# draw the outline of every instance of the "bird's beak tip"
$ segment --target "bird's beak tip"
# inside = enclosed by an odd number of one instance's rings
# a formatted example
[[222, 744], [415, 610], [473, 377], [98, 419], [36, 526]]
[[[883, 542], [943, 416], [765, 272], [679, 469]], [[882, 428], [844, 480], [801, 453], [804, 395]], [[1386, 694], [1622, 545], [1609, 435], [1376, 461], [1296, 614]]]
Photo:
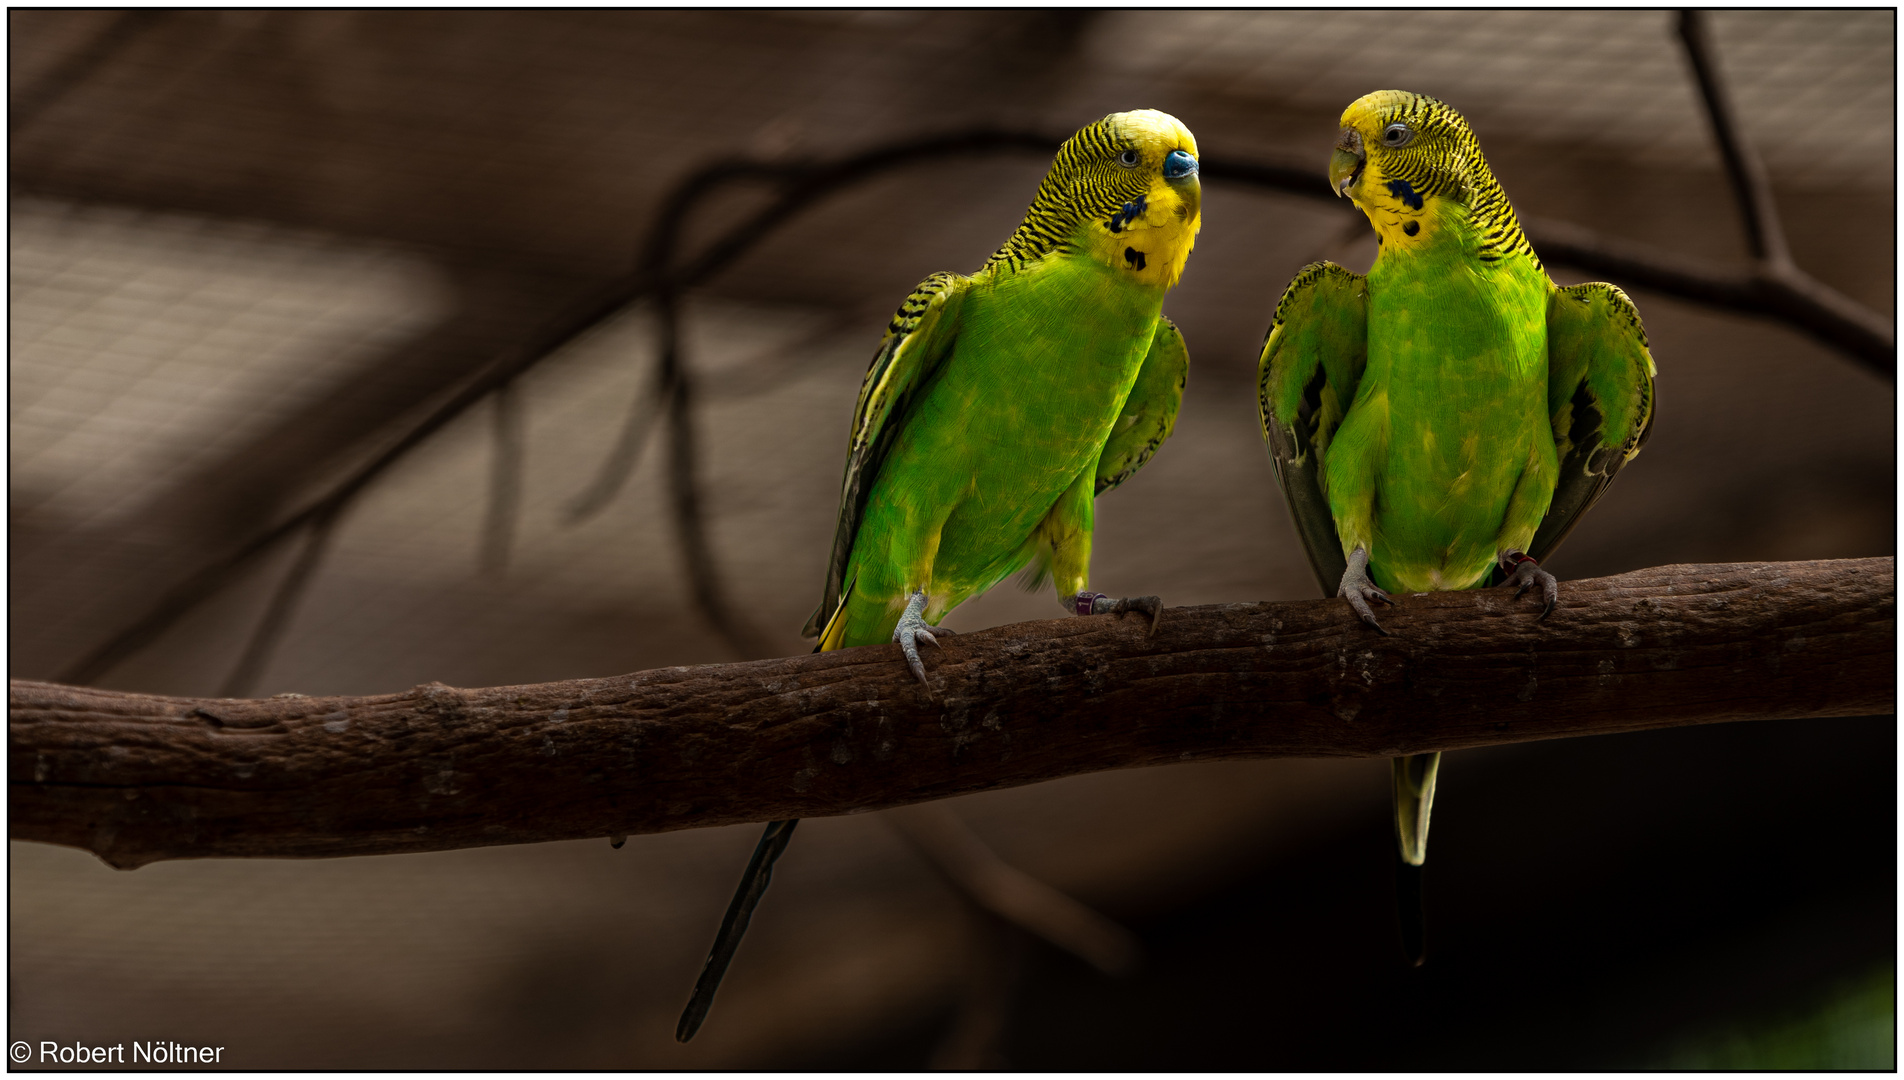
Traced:
[[1366, 157], [1356, 149], [1352, 149], [1346, 146], [1338, 146], [1332, 153], [1329, 164], [1328, 173], [1334, 193], [1340, 197], [1347, 197], [1348, 188], [1360, 177], [1366, 164]]

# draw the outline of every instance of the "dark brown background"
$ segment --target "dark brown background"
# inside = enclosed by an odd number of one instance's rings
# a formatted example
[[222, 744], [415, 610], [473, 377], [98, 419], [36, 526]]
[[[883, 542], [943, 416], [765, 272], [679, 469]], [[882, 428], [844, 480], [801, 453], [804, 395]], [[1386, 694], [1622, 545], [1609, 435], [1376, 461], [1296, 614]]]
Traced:
[[[1185, 120], [1208, 155], [1322, 167], [1343, 104], [1391, 84], [1435, 94], [1466, 112], [1520, 210], [1718, 261], [1743, 257], [1736, 213], [1665, 13], [245, 13], [13, 12], [11, 18], [10, 670], [49, 678], [125, 623], [179, 576], [312, 494], [484, 362], [608, 277], [627, 271], [666, 187], [713, 157], [841, 154], [890, 139], [983, 124], [1064, 132], [1115, 109], [1161, 107]], [[952, 804], [1001, 854], [1138, 929], [1152, 963], [1122, 982], [1030, 945], [1003, 1047], [1009, 1063], [1052, 1068], [1542, 1068], [1659, 1064], [1698, 1033], [1769, 1022], [1893, 962], [1895, 742], [1889, 720], [1734, 726], [1461, 753], [1445, 765], [1430, 872], [1432, 964], [1401, 971], [1389, 907], [1384, 765], [1349, 761], [1235, 763], [1102, 774]], [[949, 1023], [975, 940], [958, 903], [876, 815], [803, 826], [705, 1031], [684, 1049], [669, 1034], [754, 829], [373, 859], [162, 864], [122, 875], [70, 850], [12, 844], [10, 970], [13, 1038], [212, 1041], [238, 1066], [921, 1066]], [[354, 507], [257, 690], [323, 693], [536, 681], [731, 658], [687, 601], [654, 447], [609, 511], [572, 530], [558, 519], [606, 453], [654, 358], [648, 314], [638, 308], [552, 359], [524, 381], [527, 467], [520, 532], [506, 572], [477, 570], [491, 443], [486, 406], [428, 442]], [[702, 388], [703, 484], [718, 565], [751, 624], [787, 654], [818, 595], [854, 386], [890, 309], [929, 270], [974, 268], [1016, 222], [1044, 164], [998, 155], [889, 174], [819, 206], [686, 301], [687, 360]], [[1873, 556], [1894, 551], [1893, 386], [1791, 330], [1635, 291], [1661, 369], [1656, 436], [1553, 564], [1568, 577], [1674, 562]], [[1374, 247], [1345, 205], [1209, 183], [1199, 249], [1166, 309], [1185, 331], [1194, 367], [1178, 433], [1146, 470], [1100, 505], [1094, 585], [1184, 603], [1308, 596], [1314, 588], [1254, 429], [1253, 360], [1276, 296], [1299, 265], [1320, 256], [1365, 266]], [[1891, 12], [1716, 13], [1714, 35], [1746, 129], [1766, 158], [1799, 264], [1888, 316], [1894, 290]], [[210, 694], [224, 679], [286, 559], [281, 553], [103, 680], [124, 689]], [[1057, 613], [1008, 585], [952, 617], [966, 628]], [[743, 193], [708, 216], [716, 224], [752, 206]]]

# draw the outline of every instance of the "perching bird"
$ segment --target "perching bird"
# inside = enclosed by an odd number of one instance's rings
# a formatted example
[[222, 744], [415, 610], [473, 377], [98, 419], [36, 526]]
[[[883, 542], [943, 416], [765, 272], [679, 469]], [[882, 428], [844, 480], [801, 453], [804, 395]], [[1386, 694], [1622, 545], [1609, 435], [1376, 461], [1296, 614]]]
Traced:
[[[1366, 277], [1324, 261], [1305, 267], [1282, 296], [1259, 362], [1259, 408], [1270, 456], [1318, 580], [1381, 632], [1369, 601], [1393, 604], [1389, 593], [1468, 589], [1504, 579], [1520, 594], [1538, 587], [1547, 617], [1557, 601], [1557, 581], [1539, 566], [1645, 442], [1652, 422], [1654, 367], [1639, 316], [1624, 292], [1605, 282], [1558, 288], [1549, 280], [1463, 117], [1440, 101], [1404, 91], [1379, 91], [1358, 99], [1345, 110], [1329, 170], [1332, 186], [1362, 209], [1378, 234], [1379, 254]], [[1415, 964], [1423, 958], [1419, 886], [1440, 754], [1395, 758], [1393, 780], [1403, 896], [1404, 945]]]
[[[1087, 591], [1094, 499], [1134, 474], [1171, 434], [1189, 362], [1182, 337], [1160, 311], [1165, 294], [1179, 279], [1201, 223], [1196, 140], [1174, 117], [1150, 109], [1109, 115], [1063, 143], [1021, 226], [974, 275], [933, 274], [918, 286], [895, 313], [861, 387], [851, 432], [835, 541], [821, 604], [805, 630], [825, 650], [897, 641], [913, 673], [930, 687], [917, 642], [934, 643], [940, 617], [1022, 568], [1029, 588], [1051, 579], [1065, 607], [1081, 615], [1141, 611], [1155, 623], [1161, 607], [1157, 596], [1117, 599]], [[734, 897], [676, 1033], [681, 1042], [693, 1037], [797, 820], [769, 823]]]

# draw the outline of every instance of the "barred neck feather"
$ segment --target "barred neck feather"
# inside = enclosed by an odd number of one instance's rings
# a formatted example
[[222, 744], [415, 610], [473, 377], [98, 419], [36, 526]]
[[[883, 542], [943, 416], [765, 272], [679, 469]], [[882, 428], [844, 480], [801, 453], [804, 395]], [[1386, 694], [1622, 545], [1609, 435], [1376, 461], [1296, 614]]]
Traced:
[[1082, 223], [1098, 217], [1108, 219], [1130, 203], [1144, 196], [1151, 181], [1140, 172], [1115, 165], [1117, 155], [1137, 145], [1135, 140], [1115, 128], [1116, 114], [1083, 128], [1061, 146], [1022, 224], [980, 270], [1004, 269], [1015, 272], [1053, 252], [1067, 250]]
[[1523, 255], [1544, 272], [1544, 267], [1525, 235], [1506, 193], [1491, 172], [1471, 134], [1466, 137], [1474, 146], [1467, 180], [1470, 227], [1477, 238], [1476, 258], [1485, 262], [1493, 262], [1508, 256]]
[[1545, 272], [1523, 231], [1507, 195], [1490, 170], [1477, 139], [1460, 113], [1439, 100], [1403, 91], [1381, 91], [1367, 96], [1350, 107], [1350, 114], [1362, 107], [1375, 114], [1370, 127], [1376, 132], [1396, 121], [1406, 121], [1419, 133], [1411, 145], [1397, 149], [1370, 147], [1371, 156], [1380, 154], [1379, 171], [1382, 181], [1403, 184], [1420, 198], [1446, 198], [1465, 205], [1476, 245], [1475, 258], [1487, 263], [1522, 254]]

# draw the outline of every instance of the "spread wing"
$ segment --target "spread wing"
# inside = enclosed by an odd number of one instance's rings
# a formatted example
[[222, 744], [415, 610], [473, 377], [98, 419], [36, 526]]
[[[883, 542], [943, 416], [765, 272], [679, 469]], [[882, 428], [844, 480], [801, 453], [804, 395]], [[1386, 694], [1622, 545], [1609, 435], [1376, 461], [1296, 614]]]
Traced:
[[1527, 553], [1543, 562], [1565, 538], [1583, 514], [1600, 497], [1620, 469], [1639, 452], [1649, 434], [1654, 415], [1654, 365], [1638, 313], [1623, 291], [1607, 283], [1589, 283], [1554, 290], [1548, 304], [1549, 407], [1560, 468], [1555, 495]]
[[927, 277], [904, 301], [892, 319], [862, 383], [852, 425], [837, 525], [823, 599], [804, 629], [803, 636], [814, 637], [839, 608], [850, 586], [844, 579], [867, 500], [889, 449], [903, 427], [914, 402], [951, 353], [957, 330], [959, 307], [970, 280], [964, 276], [941, 272]]
[[1328, 448], [1354, 396], [1366, 362], [1368, 301], [1365, 279], [1333, 263], [1320, 262], [1304, 267], [1281, 298], [1259, 362], [1259, 411], [1270, 456], [1307, 554], [1325, 595], [1333, 595], [1347, 566], [1327, 499], [1323, 470]]
[[1100, 455], [1096, 473], [1094, 495], [1101, 495], [1119, 485], [1142, 467], [1172, 432], [1186, 383], [1189, 359], [1180, 331], [1167, 319], [1160, 316], [1152, 341], [1131, 392]]

